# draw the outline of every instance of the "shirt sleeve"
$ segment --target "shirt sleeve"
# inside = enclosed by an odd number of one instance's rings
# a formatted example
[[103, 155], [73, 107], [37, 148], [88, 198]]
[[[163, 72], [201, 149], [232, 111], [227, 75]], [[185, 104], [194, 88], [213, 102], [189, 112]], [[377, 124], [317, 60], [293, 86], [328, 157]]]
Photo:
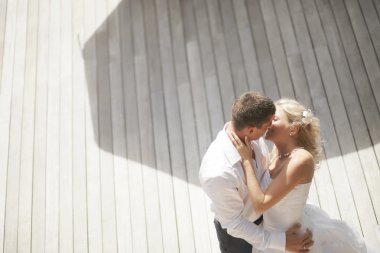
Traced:
[[217, 177], [210, 178], [203, 181], [202, 185], [204, 190], [212, 202], [212, 207], [216, 217], [221, 224], [222, 227], [227, 229], [228, 234], [245, 240], [251, 244], [257, 249], [262, 250], [269, 248], [285, 251], [285, 246], [286, 240], [284, 232], [270, 232], [243, 217], [242, 214], [244, 208], [244, 204], [243, 200], [238, 192], [237, 187], [234, 182], [236, 182], [232, 174], [225, 173]]

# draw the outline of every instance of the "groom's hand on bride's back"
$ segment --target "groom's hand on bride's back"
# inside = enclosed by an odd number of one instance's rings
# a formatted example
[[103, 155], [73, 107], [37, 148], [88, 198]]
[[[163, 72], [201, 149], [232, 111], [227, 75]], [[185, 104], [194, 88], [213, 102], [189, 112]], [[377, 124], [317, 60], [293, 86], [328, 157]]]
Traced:
[[301, 225], [297, 223], [290, 228], [286, 231], [286, 249], [287, 251], [296, 252], [308, 252], [310, 251], [310, 247], [315, 243], [312, 239], [312, 233], [308, 228], [305, 233], [300, 233], [299, 229], [301, 228]]

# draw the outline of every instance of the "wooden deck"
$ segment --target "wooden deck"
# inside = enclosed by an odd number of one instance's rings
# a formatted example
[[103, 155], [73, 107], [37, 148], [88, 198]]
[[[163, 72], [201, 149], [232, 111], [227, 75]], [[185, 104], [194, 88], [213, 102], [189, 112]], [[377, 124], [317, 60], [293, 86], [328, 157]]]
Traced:
[[17, 252], [139, 252], [167, 253], [184, 252], [218, 252], [218, 246], [207, 201], [198, 183], [198, 170], [202, 156], [210, 143], [230, 116], [231, 103], [236, 96], [248, 90], [258, 90], [275, 99], [282, 97], [296, 98], [313, 110], [321, 119], [326, 159], [316, 174], [309, 200], [321, 207], [333, 217], [347, 221], [372, 242], [376, 241], [374, 229], [380, 218], [380, 0], [95, 0], [0, 0], [0, 252], [10, 253]]

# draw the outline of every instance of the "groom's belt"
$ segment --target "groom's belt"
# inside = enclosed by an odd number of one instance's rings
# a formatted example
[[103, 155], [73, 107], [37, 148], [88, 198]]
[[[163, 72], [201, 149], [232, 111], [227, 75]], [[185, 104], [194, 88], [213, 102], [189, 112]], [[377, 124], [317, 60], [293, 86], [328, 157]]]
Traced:
[[[258, 219], [253, 222], [254, 223], [257, 225], [260, 225], [263, 221], [263, 215], [261, 215]], [[219, 221], [215, 219], [215, 220], [218, 224], [221, 228], [220, 222]]]
[[253, 222], [257, 225], [260, 225], [263, 221], [263, 215], [262, 215], [255, 221]]

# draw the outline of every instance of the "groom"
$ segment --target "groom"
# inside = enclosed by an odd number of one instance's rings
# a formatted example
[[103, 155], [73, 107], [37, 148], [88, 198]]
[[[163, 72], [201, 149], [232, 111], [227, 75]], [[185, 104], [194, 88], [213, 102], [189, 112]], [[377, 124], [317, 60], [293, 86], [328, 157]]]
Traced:
[[263, 250], [269, 248], [283, 251], [306, 252], [310, 251], [306, 245], [313, 244], [310, 231], [298, 236], [299, 223], [285, 232], [270, 232], [265, 230], [260, 225], [263, 220], [262, 214], [255, 211], [249, 196], [243, 169], [240, 162], [241, 157], [228, 137], [228, 132], [233, 131], [243, 140], [246, 135], [252, 143], [253, 157], [256, 164], [256, 173], [259, 179], [263, 177], [268, 165], [268, 149], [262, 137], [270, 126], [276, 109], [272, 100], [255, 92], [247, 92], [235, 100], [232, 109], [232, 121], [227, 123], [211, 144], [203, 158], [199, 174], [201, 185], [205, 192], [211, 200], [211, 209], [215, 215], [214, 221], [221, 253], [251, 253], [253, 247], [258, 250]]

